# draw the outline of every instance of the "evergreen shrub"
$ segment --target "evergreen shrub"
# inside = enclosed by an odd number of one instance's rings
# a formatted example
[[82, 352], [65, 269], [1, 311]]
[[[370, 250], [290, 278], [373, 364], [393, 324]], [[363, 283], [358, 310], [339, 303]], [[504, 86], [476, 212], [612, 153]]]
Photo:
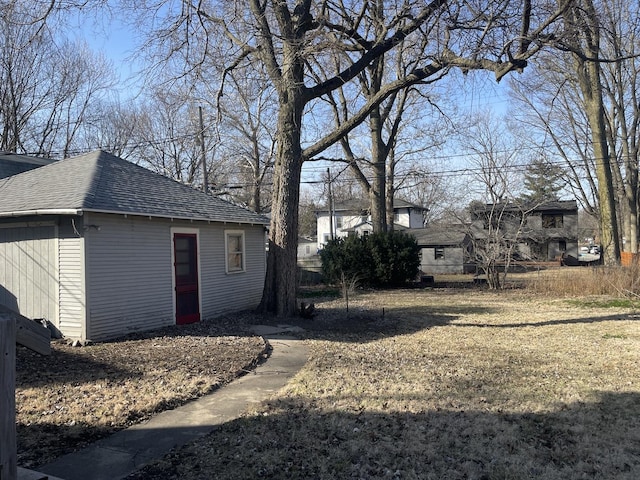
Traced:
[[325, 280], [331, 283], [341, 283], [347, 280], [351, 282], [355, 280], [362, 286], [383, 287], [394, 287], [401, 286], [417, 277], [420, 263], [419, 254], [420, 250], [414, 237], [401, 232], [390, 232], [376, 233], [366, 236], [352, 236], [330, 240], [320, 253], [322, 264], [322, 270]]

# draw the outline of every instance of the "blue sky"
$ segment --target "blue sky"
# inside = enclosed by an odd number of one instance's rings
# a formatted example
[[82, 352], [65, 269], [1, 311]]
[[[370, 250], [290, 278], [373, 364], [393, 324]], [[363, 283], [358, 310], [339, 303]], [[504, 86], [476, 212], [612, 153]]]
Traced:
[[136, 49], [136, 36], [131, 27], [108, 13], [101, 15], [97, 13], [81, 13], [74, 16], [70, 21], [70, 32], [76, 32], [71, 35], [80, 40], [84, 40], [94, 52], [101, 53], [111, 62], [119, 75], [122, 87], [120, 91], [124, 94], [130, 91], [130, 85], [128, 81], [132, 79], [140, 67], [131, 59]]

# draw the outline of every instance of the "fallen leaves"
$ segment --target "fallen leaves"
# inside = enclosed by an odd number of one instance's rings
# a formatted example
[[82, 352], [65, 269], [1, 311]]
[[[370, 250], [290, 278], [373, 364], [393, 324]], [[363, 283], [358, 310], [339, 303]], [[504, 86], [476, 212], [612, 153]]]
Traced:
[[152, 333], [136, 335], [125, 339], [78, 348], [61, 341], [53, 343], [51, 356], [43, 357], [23, 348], [18, 348], [16, 397], [17, 411], [18, 458], [20, 466], [31, 467], [45, 463], [62, 454], [80, 448], [97, 439], [145, 419], [153, 414], [179, 405], [210, 392], [250, 370], [264, 357], [265, 347], [264, 339], [245, 333], [241, 318], [235, 322], [203, 323], [186, 326], [168, 328]]

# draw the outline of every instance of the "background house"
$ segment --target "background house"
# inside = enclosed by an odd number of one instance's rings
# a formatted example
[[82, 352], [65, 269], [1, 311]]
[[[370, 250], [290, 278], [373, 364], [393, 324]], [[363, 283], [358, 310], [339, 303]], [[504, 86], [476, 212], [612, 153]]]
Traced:
[[315, 237], [298, 237], [298, 252], [297, 257], [298, 279], [301, 285], [306, 285], [317, 284], [321, 282], [322, 277], [321, 273], [322, 265], [320, 257], [318, 253], [317, 245], [317, 241]]
[[47, 318], [68, 338], [103, 340], [135, 331], [194, 321], [256, 306], [261, 296], [266, 268], [265, 231], [268, 220], [264, 217], [156, 174], [101, 151], [64, 160], [0, 180], [0, 302], [31, 318]]
[[405, 232], [414, 237], [421, 250], [420, 256], [421, 260], [420, 267], [421, 272], [428, 275], [441, 274], [459, 274], [473, 272], [475, 268], [472, 257], [472, 241], [468, 232], [468, 228], [460, 225], [440, 225], [417, 229], [410, 229]]
[[[317, 223], [317, 248], [321, 250], [325, 243], [332, 238], [345, 237], [351, 234], [366, 235], [373, 231], [368, 201], [361, 199], [355, 199], [347, 201], [335, 203], [331, 209], [327, 207], [316, 211]], [[401, 228], [420, 228], [424, 226], [424, 214], [427, 209], [397, 198], [394, 202], [394, 227]]]
[[0, 152], [0, 179], [19, 174], [54, 162], [55, 160], [34, 157], [7, 152]]
[[312, 257], [318, 256], [317, 241], [316, 237], [307, 237], [299, 236], [298, 241], [297, 258], [302, 259]]
[[507, 241], [517, 242], [517, 253], [523, 260], [542, 261], [556, 260], [562, 257], [569, 257], [577, 262], [578, 256], [578, 209], [576, 200], [547, 202], [536, 205], [496, 204], [488, 204], [474, 207], [471, 212], [473, 231], [473, 236], [476, 240], [489, 239], [491, 232], [498, 233]]

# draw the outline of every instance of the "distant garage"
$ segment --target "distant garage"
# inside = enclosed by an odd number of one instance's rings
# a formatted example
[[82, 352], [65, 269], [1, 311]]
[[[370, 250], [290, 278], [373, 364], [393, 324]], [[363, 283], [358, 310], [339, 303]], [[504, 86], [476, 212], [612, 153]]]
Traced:
[[424, 275], [444, 274], [459, 274], [473, 272], [475, 268], [471, 258], [472, 244], [470, 236], [459, 226], [435, 226], [419, 229], [412, 229], [405, 231], [415, 237], [420, 249], [421, 260], [420, 269]]
[[265, 217], [157, 174], [105, 152], [98, 151], [83, 156], [62, 160], [0, 179], [0, 303], [26, 317], [46, 319], [66, 337], [82, 340], [101, 341], [133, 332], [209, 319], [227, 313], [256, 307], [261, 298], [266, 268], [265, 233], [269, 221]]

